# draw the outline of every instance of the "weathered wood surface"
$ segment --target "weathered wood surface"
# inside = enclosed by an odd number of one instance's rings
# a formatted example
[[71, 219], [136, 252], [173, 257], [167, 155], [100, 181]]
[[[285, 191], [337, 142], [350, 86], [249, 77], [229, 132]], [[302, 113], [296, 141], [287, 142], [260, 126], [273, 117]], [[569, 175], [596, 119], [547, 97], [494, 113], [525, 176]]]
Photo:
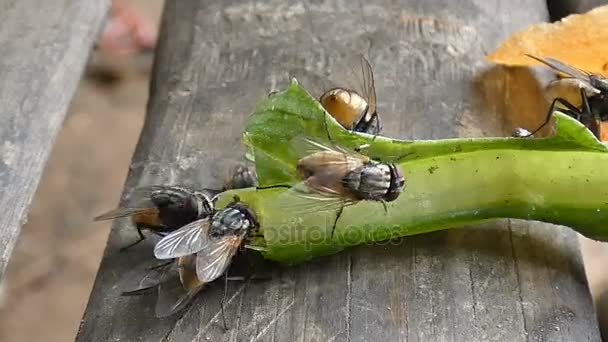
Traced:
[[[518, 119], [507, 115], [528, 111], [543, 116], [540, 90], [527, 70], [488, 69], [482, 58], [511, 32], [548, 18], [544, 0], [439, 1], [391, 0], [359, 1], [324, 0], [311, 2], [272, 0], [258, 1], [184, 0], [166, 2], [153, 78], [147, 118], [125, 188], [163, 181], [218, 186], [223, 170], [214, 161], [234, 156], [246, 118], [256, 101], [285, 81], [285, 71], [298, 65], [324, 71], [346, 53], [367, 52], [376, 74], [380, 110], [386, 134], [406, 138], [444, 138], [458, 135], [507, 134]], [[221, 281], [210, 286], [183, 315], [160, 320], [153, 317], [154, 296], [122, 297], [118, 294], [126, 273], [151, 259], [151, 240], [121, 254], [118, 249], [136, 237], [134, 230], [122, 222], [114, 226], [77, 340], [81, 341], [132, 340], [153, 341], [397, 341], [598, 341], [599, 335], [575, 234], [569, 229], [502, 219], [483, 225], [413, 237], [377, 246], [361, 246], [340, 254], [290, 268], [268, 267], [273, 279], [229, 284], [225, 309], [231, 330], [223, 332], [220, 321]], [[532, 98], [535, 103], [519, 102], [518, 96]], [[530, 81], [527, 87], [515, 82], [518, 78]]]
[[[5, 269], [22, 225], [25, 221], [30, 204], [53, 144], [54, 139], [62, 123], [93, 45], [109, 8], [109, 0], [67, 0], [49, 1], [27, 0], [7, 0], [0, 3], [0, 189], [0, 212], [0, 280]], [[64, 197], [70, 194], [60, 194]]]

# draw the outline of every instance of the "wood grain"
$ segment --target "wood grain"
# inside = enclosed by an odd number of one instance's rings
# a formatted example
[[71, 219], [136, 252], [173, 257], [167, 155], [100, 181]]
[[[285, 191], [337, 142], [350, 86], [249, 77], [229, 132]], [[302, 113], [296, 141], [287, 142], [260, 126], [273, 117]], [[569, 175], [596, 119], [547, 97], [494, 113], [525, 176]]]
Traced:
[[[62, 123], [93, 45], [109, 8], [109, 1], [81, 0], [38, 1], [34, 0], [7, 0], [0, 5], [0, 103], [0, 186], [2, 190], [0, 194], [0, 275], [1, 279], [22, 226], [27, 219], [27, 212], [53, 144], [54, 139]], [[58, 197], [66, 197], [70, 194], [58, 194]]]
[[[518, 100], [511, 90], [520, 86], [508, 70], [498, 67], [488, 80], [483, 77], [489, 67], [481, 58], [511, 32], [548, 18], [544, 0], [499, 1], [381, 0], [354, 2], [327, 0], [308, 2], [272, 0], [258, 1], [185, 0], [166, 2], [146, 121], [126, 185], [126, 192], [136, 185], [163, 182], [218, 186], [228, 158], [241, 156], [236, 152], [246, 117], [260, 98], [285, 84], [287, 69], [303, 66], [318, 72], [328, 71], [348, 53], [367, 52], [376, 74], [379, 108], [387, 135], [405, 138], [445, 138], [460, 135], [508, 135], [513, 123], [504, 104]], [[223, 282], [212, 284], [184, 314], [161, 320], [153, 318], [154, 296], [120, 298], [120, 288], [132, 275], [128, 272], [151, 261], [152, 240], [121, 254], [118, 248], [136, 237], [125, 222], [115, 223], [78, 337], [78, 341], [134, 340], [159, 341], [591, 341], [600, 339], [575, 235], [570, 229], [503, 219], [485, 224], [351, 249], [339, 254], [288, 268], [257, 262], [256, 272], [267, 272], [272, 279], [229, 283], [225, 308], [230, 330], [222, 331], [220, 310]], [[480, 106], [479, 95], [499, 101], [494, 106]], [[248, 268], [239, 260], [230, 274]]]

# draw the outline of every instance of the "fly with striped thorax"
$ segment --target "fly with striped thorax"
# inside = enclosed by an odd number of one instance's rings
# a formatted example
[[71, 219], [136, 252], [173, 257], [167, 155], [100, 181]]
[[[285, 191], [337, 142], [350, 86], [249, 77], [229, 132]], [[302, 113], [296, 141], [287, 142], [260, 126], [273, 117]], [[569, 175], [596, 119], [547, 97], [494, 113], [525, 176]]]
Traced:
[[299, 213], [314, 212], [336, 210], [336, 217], [331, 233], [332, 239], [335, 230], [336, 224], [344, 208], [362, 201], [372, 201], [381, 203], [387, 212], [387, 203], [397, 199], [405, 185], [405, 179], [401, 170], [395, 163], [376, 161], [358, 152], [330, 143], [324, 143], [307, 137], [298, 137], [292, 140], [292, 146], [299, 156], [296, 168], [297, 174], [301, 181], [288, 189], [280, 198], [280, 206], [284, 209]]
[[216, 211], [211, 215], [190, 223], [167, 235], [156, 244], [154, 250], [155, 257], [162, 260], [178, 258], [196, 255], [195, 267], [198, 280], [203, 283], [210, 283], [225, 273], [235, 255], [248, 239], [259, 228], [255, 213], [250, 208], [235, 197], [233, 202], [224, 208]]
[[[131, 215], [131, 219], [138, 224], [137, 228], [166, 227], [161, 230], [151, 230], [164, 237], [155, 246], [155, 256], [160, 259], [172, 259], [168, 262], [148, 268], [142, 277], [142, 270], [135, 270], [125, 277], [131, 282], [138, 279], [136, 286], [130, 286], [121, 293], [126, 296], [139, 295], [157, 289], [155, 315], [160, 318], [170, 316], [185, 308], [200, 291], [209, 283], [217, 279], [225, 273], [235, 255], [246, 240], [257, 229], [257, 222], [254, 213], [237, 199], [221, 211], [214, 207], [219, 191], [210, 190], [196, 191], [174, 186], [154, 186], [139, 188], [134, 192], [138, 194], [134, 198], [146, 204], [142, 206], [152, 213], [162, 212], [166, 214], [153, 216], [154, 225], [147, 221], [143, 222], [138, 214]], [[257, 183], [255, 171], [246, 166], [240, 165], [230, 169], [230, 175], [226, 179], [222, 190], [252, 187]], [[204, 204], [203, 214], [196, 216], [199, 211], [187, 209], [191, 201], [195, 203], [200, 198], [208, 199]], [[134, 201], [130, 200], [127, 205], [112, 212], [131, 213]], [[172, 200], [173, 206], [167, 206], [156, 198], [173, 194]], [[153, 206], [149, 202], [156, 204], [156, 211], [152, 211]], [[179, 217], [179, 221], [165, 218]], [[150, 192], [150, 188], [158, 192]]]
[[120, 249], [125, 250], [136, 245], [145, 239], [144, 231], [149, 231], [160, 236], [164, 236], [190, 223], [211, 215], [215, 212], [214, 206], [218, 194], [225, 190], [253, 187], [257, 184], [257, 177], [253, 169], [243, 164], [237, 163], [230, 169], [228, 175], [225, 179], [222, 190], [204, 189], [199, 189], [178, 185], [154, 185], [138, 187], [128, 196], [125, 203], [114, 209], [95, 217], [95, 221], [111, 220], [124, 217], [130, 218], [138, 233], [140, 239]]
[[124, 204], [117, 208], [109, 211], [94, 218], [95, 221], [110, 220], [123, 217], [129, 217], [140, 235], [138, 240], [120, 249], [125, 250], [136, 245], [145, 239], [143, 231], [148, 230], [158, 235], [163, 236], [183, 226], [213, 213], [214, 204], [218, 191], [207, 189], [196, 190], [176, 185], [153, 185], [136, 188], [129, 196]]

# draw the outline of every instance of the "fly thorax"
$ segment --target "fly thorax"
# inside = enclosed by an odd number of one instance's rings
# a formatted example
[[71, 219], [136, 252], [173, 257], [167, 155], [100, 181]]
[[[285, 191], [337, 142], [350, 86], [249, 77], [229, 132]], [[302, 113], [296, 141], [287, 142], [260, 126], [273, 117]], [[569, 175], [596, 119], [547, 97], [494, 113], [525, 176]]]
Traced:
[[238, 204], [233, 204], [219, 211], [213, 216], [210, 229], [210, 235], [216, 237], [230, 235], [241, 235], [247, 233], [253, 225], [253, 220], [250, 211], [242, 205]]
[[599, 116], [600, 120], [604, 121], [608, 121], [608, 94], [600, 94], [593, 96], [588, 99], [591, 110], [593, 114]]
[[377, 113], [371, 113], [367, 111], [364, 117], [363, 117], [354, 125], [353, 130], [357, 132], [362, 132], [370, 134], [375, 135], [379, 134], [380, 130], [380, 125]]
[[197, 219], [198, 212], [196, 206], [196, 201], [190, 192], [181, 188], [175, 187], [171, 188], [167, 188], [156, 191], [151, 194], [151, 202], [155, 205], [158, 210], [158, 217], [163, 226], [167, 229], [176, 229], [192, 221]]
[[390, 169], [387, 165], [375, 162], [370, 162], [354, 170], [347, 175], [345, 179], [346, 186], [353, 190], [361, 199], [377, 200], [382, 199], [386, 193], [390, 185], [391, 179]]

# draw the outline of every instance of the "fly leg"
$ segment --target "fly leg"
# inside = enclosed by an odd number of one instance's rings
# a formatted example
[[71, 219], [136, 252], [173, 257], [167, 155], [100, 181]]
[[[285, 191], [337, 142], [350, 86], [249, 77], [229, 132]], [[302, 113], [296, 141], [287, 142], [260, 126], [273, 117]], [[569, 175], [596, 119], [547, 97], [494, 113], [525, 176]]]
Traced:
[[142, 227], [140, 225], [136, 225], [136, 228], [139, 235], [139, 239], [136, 241], [128, 245], [121, 248], [120, 247], [120, 252], [123, 252], [145, 240], [145, 237], [142, 231]]
[[[599, 139], [600, 137], [599, 127], [600, 117], [592, 112], [587, 96], [582, 88], [580, 90], [582, 101], [582, 110], [580, 114], [581, 118], [579, 119], [584, 125], [588, 127], [591, 132]], [[587, 123], [582, 121], [582, 116], [587, 116], [589, 122]]]
[[[545, 119], [543, 123], [537, 128], [533, 131], [522, 137], [530, 137], [536, 133], [548, 124], [555, 108], [558, 103], [566, 107], [567, 109], [567, 114], [573, 117], [578, 119], [581, 115], [581, 111], [565, 99], [557, 97], [553, 100], [550, 105]], [[583, 97], [586, 99], [586, 96]]]
[[171, 260], [152, 266], [150, 266], [146, 269], [150, 270], [153, 270], [166, 267], [174, 262], [174, 259], [171, 259]]
[[386, 215], [388, 212], [388, 210], [387, 205], [385, 200], [380, 200], [380, 201], [383, 206], [385, 213]]
[[340, 207], [338, 211], [337, 212], [336, 217], [334, 221], [331, 233], [331, 239], [333, 240], [334, 233], [337, 225], [338, 220], [340, 217], [345, 207], [344, 202]]
[[271, 280], [273, 277], [268, 275], [264, 276], [258, 275], [254, 273], [253, 274], [246, 276], [231, 276], [226, 279], [229, 281], [236, 281], [240, 282], [262, 280]]
[[224, 276], [225, 278], [223, 295], [222, 296], [220, 305], [221, 307], [221, 312], [223, 323], [224, 332], [228, 332], [228, 328], [225, 315], [224, 308], [227, 295], [228, 287], [228, 270], [227, 270]]

